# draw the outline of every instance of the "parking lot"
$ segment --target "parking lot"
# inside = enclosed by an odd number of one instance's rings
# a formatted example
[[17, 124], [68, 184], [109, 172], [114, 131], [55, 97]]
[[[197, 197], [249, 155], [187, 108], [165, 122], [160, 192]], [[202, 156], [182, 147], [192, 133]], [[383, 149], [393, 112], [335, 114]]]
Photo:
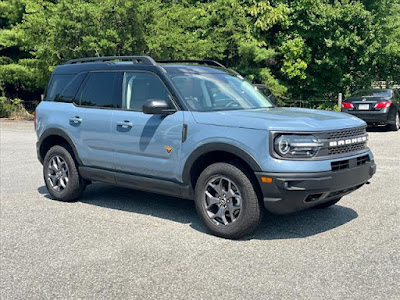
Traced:
[[310, 210], [287, 216], [267, 215], [257, 231], [245, 239], [234, 241], [215, 237], [206, 233], [196, 214], [193, 202], [96, 183], [88, 187], [80, 202], [66, 203], [51, 200], [43, 183], [41, 166], [36, 157], [35, 146], [36, 139], [32, 122], [1, 121], [1, 167], [1, 208], [1, 299], [124, 299], [131, 298], [184, 299], [294, 299], [306, 298], [323, 299], [398, 299], [400, 286], [400, 133], [375, 130], [369, 133], [369, 145], [373, 150], [378, 169], [370, 184], [343, 198], [338, 205], [325, 210]]

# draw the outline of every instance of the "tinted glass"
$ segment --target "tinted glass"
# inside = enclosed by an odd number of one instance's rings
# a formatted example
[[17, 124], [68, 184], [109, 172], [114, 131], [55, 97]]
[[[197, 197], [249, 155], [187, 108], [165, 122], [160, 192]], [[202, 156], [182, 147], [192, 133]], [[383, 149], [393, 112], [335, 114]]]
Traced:
[[392, 91], [390, 90], [380, 90], [376, 89], [378, 90], [369, 90], [359, 91], [353, 94], [352, 97], [377, 97], [390, 98], [392, 95]]
[[86, 82], [82, 92], [81, 97], [80, 105], [85, 106], [108, 107], [113, 108], [118, 106], [115, 103], [114, 96], [115, 92], [114, 88], [116, 81], [118, 75], [114, 72], [95, 72], [90, 74]]
[[171, 74], [171, 78], [186, 103], [192, 110], [199, 111], [241, 110], [242, 109], [253, 109], [273, 107], [273, 104], [262, 94], [258, 91], [248, 82], [241, 78], [227, 74], [213, 74], [183, 74], [179, 75]]
[[141, 111], [144, 103], [149, 99], [153, 99], [164, 100], [170, 102], [167, 90], [159, 78], [155, 75], [150, 73], [142, 72], [130, 72], [125, 74], [123, 88], [123, 94], [122, 107], [126, 109]]
[[61, 95], [56, 97], [55, 101], [64, 102], [72, 102], [87, 73], [80, 73], [73, 78], [62, 92]]
[[58, 74], [52, 76], [46, 96], [46, 101], [53, 101], [60, 96], [62, 92], [70, 82], [75, 76], [75, 74], [68, 74], [66, 75]]

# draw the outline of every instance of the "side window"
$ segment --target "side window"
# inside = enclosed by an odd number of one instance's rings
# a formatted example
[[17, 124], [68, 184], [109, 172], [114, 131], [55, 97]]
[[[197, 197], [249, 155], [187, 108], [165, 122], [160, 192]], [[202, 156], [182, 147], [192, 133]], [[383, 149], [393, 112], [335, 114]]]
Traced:
[[47, 101], [53, 101], [60, 96], [61, 93], [75, 76], [75, 74], [57, 74], [52, 76], [45, 99]]
[[168, 102], [170, 101], [167, 90], [159, 78], [155, 75], [150, 73], [142, 72], [126, 72], [124, 78], [123, 83], [123, 87], [122, 108], [127, 109], [133, 110], [142, 111], [143, 104], [149, 99], [155, 99], [164, 100]]
[[84, 79], [87, 73], [86, 72], [82, 72], [77, 75], [73, 78], [62, 92], [61, 95], [56, 97], [55, 101], [64, 102], [72, 102]]
[[117, 100], [115, 96], [115, 91], [114, 87], [116, 86], [117, 76], [117, 72], [93, 72], [88, 75], [89, 77], [86, 82], [81, 93], [80, 105], [84, 106], [105, 107], [114, 108], [118, 107]]

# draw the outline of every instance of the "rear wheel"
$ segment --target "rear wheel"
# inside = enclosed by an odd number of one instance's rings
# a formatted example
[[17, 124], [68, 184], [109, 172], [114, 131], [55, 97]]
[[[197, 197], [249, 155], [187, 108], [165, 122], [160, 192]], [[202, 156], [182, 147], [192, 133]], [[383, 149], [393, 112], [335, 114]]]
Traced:
[[43, 165], [43, 174], [45, 183], [48, 191], [54, 199], [69, 202], [79, 199], [83, 192], [86, 186], [85, 182], [80, 176], [78, 172], [76, 163], [71, 154], [64, 146], [57, 145], [52, 147], [46, 154]]
[[313, 208], [322, 209], [327, 208], [332, 206], [334, 205], [341, 200], [341, 196], [340, 198], [337, 198], [324, 203], [318, 205]]
[[400, 118], [399, 113], [398, 111], [395, 117], [395, 123], [393, 124], [389, 124], [389, 129], [393, 131], [398, 131], [400, 128]]
[[238, 238], [250, 233], [256, 228], [261, 219], [261, 206], [256, 192], [253, 185], [244, 172], [236, 166], [228, 163], [216, 163], [207, 167], [201, 174], [198, 179], [195, 190], [195, 199], [196, 209], [203, 222], [211, 232], [215, 235], [226, 238]]

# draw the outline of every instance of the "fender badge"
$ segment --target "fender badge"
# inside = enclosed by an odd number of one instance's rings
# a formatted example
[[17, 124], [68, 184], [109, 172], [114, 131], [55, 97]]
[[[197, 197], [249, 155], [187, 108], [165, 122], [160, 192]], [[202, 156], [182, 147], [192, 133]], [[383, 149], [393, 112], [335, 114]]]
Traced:
[[173, 148], [170, 146], [165, 146], [165, 151], [166, 149], [167, 153], [171, 153], [171, 152]]

